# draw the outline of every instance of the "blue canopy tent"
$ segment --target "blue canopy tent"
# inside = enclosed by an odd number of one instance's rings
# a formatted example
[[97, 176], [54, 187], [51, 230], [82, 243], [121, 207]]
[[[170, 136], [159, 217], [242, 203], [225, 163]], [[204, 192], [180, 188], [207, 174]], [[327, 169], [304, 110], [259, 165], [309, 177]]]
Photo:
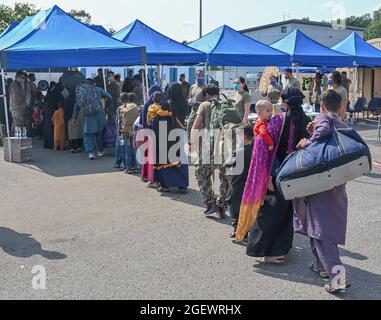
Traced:
[[93, 30], [72, 17], [55, 5], [53, 8], [41, 11], [21, 25], [0, 39], [1, 68], [10, 68], [14, 69], [23, 68], [33, 69], [40, 68], [63, 67], [90, 66], [113, 66], [136, 65], [145, 64], [145, 48], [123, 43]]
[[[335, 46], [332, 49], [352, 56], [354, 60], [354, 68], [355, 66], [354, 74], [354, 79], [358, 79], [357, 78], [358, 66], [367, 67], [381, 67], [381, 51], [379, 50], [362, 39], [357, 33], [353, 32], [351, 35]], [[357, 80], [355, 80], [353, 88], [353, 96], [356, 97], [357, 87]], [[352, 104], [354, 108], [356, 102], [354, 98]]]
[[381, 67], [381, 51], [376, 48], [368, 43], [364, 40], [354, 31], [351, 35], [335, 46], [332, 49], [345, 54], [351, 55], [354, 59], [355, 65], [360, 66], [377, 67]]
[[147, 47], [146, 48], [147, 56], [147, 64], [152, 65], [168, 65], [195, 64], [206, 61], [206, 57], [205, 53], [199, 51], [188, 47], [154, 30], [139, 20], [135, 20], [134, 22], [124, 28], [113, 36], [116, 39], [124, 42]]
[[310, 38], [298, 29], [297, 29], [292, 32], [280, 40], [272, 44], [271, 47], [277, 49], [290, 55], [292, 64], [307, 66], [338, 67], [346, 67], [353, 66], [354, 61], [352, 57], [346, 54], [335, 51], [321, 44]]
[[90, 28], [103, 34], [109, 36], [111, 36], [110, 32], [105, 29], [102, 25], [89, 25]]
[[[41, 11], [34, 16], [25, 19], [20, 25], [0, 39], [0, 64], [3, 82], [3, 89], [5, 93], [4, 68], [19, 69], [23, 68], [28, 69], [59, 67], [98, 66], [112, 66], [141, 65], [146, 63], [145, 48], [127, 44], [97, 32], [77, 20], [55, 5], [50, 9]], [[7, 120], [7, 133], [10, 137], [8, 118]], [[6, 96], [2, 95], [6, 106]]]
[[290, 64], [290, 56], [278, 50], [274, 49], [244, 35], [228, 26], [224, 25], [201, 38], [189, 44], [190, 47], [204, 52], [207, 54], [208, 62], [209, 65], [218, 66], [287, 66]]
[[19, 25], [19, 22], [17, 21], [12, 22], [5, 30], [3, 30], [0, 34], [0, 38], [4, 36], [10, 32]]

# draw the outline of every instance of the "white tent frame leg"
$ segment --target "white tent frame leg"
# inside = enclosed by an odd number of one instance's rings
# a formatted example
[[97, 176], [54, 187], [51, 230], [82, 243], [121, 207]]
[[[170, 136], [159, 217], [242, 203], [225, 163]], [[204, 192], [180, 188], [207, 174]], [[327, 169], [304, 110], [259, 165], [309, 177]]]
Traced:
[[9, 157], [9, 161], [12, 162], [12, 154], [10, 138], [11, 138], [10, 133], [9, 123], [8, 112], [7, 98], [6, 94], [5, 77], [5, 73], [3, 68], [1, 68], [2, 83], [3, 93], [1, 97], [0, 95], [0, 98], [3, 98], [4, 104], [5, 118], [6, 122], [6, 126], [8, 145]]
[[357, 101], [356, 96], [357, 96], [358, 84], [358, 69], [357, 64], [355, 64], [354, 71], [354, 77], [353, 82], [354, 80], [353, 91], [354, 89], [353, 95], [352, 108], [353, 110], [355, 106]]

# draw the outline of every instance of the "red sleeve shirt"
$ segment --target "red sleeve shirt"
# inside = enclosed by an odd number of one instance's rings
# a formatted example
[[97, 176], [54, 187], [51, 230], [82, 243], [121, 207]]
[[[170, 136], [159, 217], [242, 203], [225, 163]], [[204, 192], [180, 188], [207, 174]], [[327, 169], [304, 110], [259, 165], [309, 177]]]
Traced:
[[255, 137], [256, 136], [260, 136], [265, 142], [268, 146], [274, 146], [274, 143], [271, 137], [268, 132], [268, 124], [266, 121], [258, 120], [255, 125], [254, 130]]

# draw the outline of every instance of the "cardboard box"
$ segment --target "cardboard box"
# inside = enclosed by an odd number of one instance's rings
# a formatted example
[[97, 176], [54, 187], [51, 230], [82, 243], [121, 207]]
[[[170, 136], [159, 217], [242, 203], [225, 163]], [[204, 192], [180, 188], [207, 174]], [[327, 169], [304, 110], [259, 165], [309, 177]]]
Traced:
[[[32, 159], [32, 140], [31, 138], [21, 139], [11, 138], [9, 139], [11, 146], [12, 158], [12, 162], [19, 163], [21, 163], [29, 161]], [[10, 162], [8, 138], [4, 138], [4, 157], [5, 161]]]

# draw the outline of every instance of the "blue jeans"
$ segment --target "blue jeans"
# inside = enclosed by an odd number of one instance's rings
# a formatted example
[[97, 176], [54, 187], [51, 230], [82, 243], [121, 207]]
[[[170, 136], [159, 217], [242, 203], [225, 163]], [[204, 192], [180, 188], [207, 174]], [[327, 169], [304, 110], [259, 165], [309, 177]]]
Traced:
[[138, 167], [137, 163], [136, 154], [136, 150], [134, 147], [132, 139], [128, 135], [124, 135], [125, 147], [124, 145], [125, 150], [126, 168], [126, 170], [136, 169]]
[[115, 155], [115, 164], [119, 165], [123, 164], [126, 168], [126, 155], [125, 148], [124, 144], [122, 147], [120, 144], [120, 139], [118, 135], [116, 140]]
[[86, 153], [91, 154], [89, 153], [103, 152], [104, 150], [103, 131], [100, 132], [95, 134], [89, 134], [85, 133], [84, 136], [84, 144]]

